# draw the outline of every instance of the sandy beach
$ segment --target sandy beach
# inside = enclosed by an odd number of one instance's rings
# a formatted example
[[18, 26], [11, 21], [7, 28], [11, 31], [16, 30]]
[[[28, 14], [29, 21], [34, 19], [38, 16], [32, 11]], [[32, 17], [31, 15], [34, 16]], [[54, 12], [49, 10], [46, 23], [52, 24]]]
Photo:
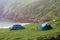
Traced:
[[23, 26], [26, 25], [31, 24], [29, 23], [7, 23], [9, 24], [5, 23], [7, 24], [4, 23], [2, 24], [0, 24], [0, 28], [8, 28], [16, 24], [19, 24]]

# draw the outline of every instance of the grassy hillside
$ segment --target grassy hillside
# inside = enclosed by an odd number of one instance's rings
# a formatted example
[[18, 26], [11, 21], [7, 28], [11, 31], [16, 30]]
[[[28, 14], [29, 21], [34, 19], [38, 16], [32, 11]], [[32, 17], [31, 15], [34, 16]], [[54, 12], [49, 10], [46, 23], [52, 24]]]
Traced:
[[[19, 19], [18, 17], [21, 17], [19, 18], [24, 19], [23, 22], [25, 20], [35, 22], [36, 21], [38, 22], [38, 18], [39, 20], [43, 20], [43, 21], [47, 19], [50, 20], [57, 19], [55, 18], [60, 18], [60, 11], [59, 13], [60, 9], [60, 1], [58, 0], [50, 0], [52, 1], [48, 0], [42, 0], [40, 1], [41, 0], [33, 2], [29, 4], [28, 4], [25, 6], [21, 8], [20, 7], [20, 6], [16, 9], [16, 13], [20, 15], [16, 16], [17, 19]], [[18, 21], [19, 21], [20, 20], [18, 20]], [[35, 20], [35, 21], [34, 21], [34, 20]]]
[[0, 9], [1, 9], [3, 10], [0, 10], [0, 18], [1, 20], [1, 18], [4, 19], [12, 21], [21, 22], [41, 22], [41, 20], [44, 21], [48, 20], [47, 21], [53, 20], [57, 18], [60, 18], [60, 11], [59, 13], [60, 9], [60, 0], [13, 0], [15, 1], [11, 0], [7, 0], [9, 1], [5, 0], [5, 1], [1, 0], [2, 2], [1, 1], [0, 6], [1, 8]]
[[17, 14], [19, 13], [15, 13], [15, 9], [19, 7], [19, 5], [21, 9], [22, 8], [26, 6], [26, 5], [36, 1], [38, 0], [0, 0], [0, 10], [1, 8], [0, 13], [0, 20], [2, 18], [3, 19], [14, 20], [12, 19], [17, 20], [15, 19], [14, 19], [16, 14]]
[[45, 40], [45, 38], [55, 37], [56, 35], [60, 34], [60, 20], [55, 20], [57, 21], [51, 21], [50, 23], [53, 28], [52, 30], [42, 31], [39, 30], [40, 27], [38, 27], [42, 24], [41, 23], [35, 24], [30, 24], [25, 26], [26, 29], [22, 30], [14, 30], [10, 31], [9, 29], [0, 29], [0, 40]]

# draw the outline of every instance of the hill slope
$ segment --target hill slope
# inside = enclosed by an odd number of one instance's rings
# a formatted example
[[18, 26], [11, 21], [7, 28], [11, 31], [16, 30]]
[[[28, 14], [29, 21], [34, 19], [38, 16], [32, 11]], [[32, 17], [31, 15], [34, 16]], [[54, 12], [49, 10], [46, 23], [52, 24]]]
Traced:
[[[29, 20], [31, 21], [29, 22], [33, 21], [33, 22], [37, 22], [41, 19], [42, 20], [48, 20], [46, 19], [51, 20], [52, 20], [56, 18], [60, 18], [60, 11], [59, 13], [60, 9], [60, 1], [50, 0], [52, 1], [48, 0], [43, 0], [45, 1], [41, 0], [43, 1], [37, 1], [26, 6], [27, 7], [22, 8], [22, 10], [20, 12], [18, 8], [17, 10], [17, 14], [18, 13], [22, 14], [22, 18]], [[20, 14], [19, 17], [21, 16]], [[36, 21], [34, 21], [34, 20], [35, 20]]]
[[[8, 1], [9, 3], [4, 4], [6, 5], [5, 8], [6, 10], [1, 12], [0, 14], [2, 15], [0, 17], [0, 18], [12, 21], [23, 22], [40, 22], [41, 20], [46, 21], [47, 21], [52, 20], [56, 18], [60, 18], [60, 11], [59, 13], [60, 9], [60, 0], [32, 0], [34, 1], [29, 0], [25, 0], [19, 1], [21, 0], [17, 0], [13, 1], [12, 0]], [[10, 2], [11, 2], [11, 3], [10, 4]], [[4, 6], [3, 5], [3, 7], [4, 7]], [[4, 10], [4, 9], [3, 8], [3, 10]], [[1, 14], [1, 13], [2, 13], [3, 14]], [[47, 19], [48, 19], [49, 20], [47, 20]]]

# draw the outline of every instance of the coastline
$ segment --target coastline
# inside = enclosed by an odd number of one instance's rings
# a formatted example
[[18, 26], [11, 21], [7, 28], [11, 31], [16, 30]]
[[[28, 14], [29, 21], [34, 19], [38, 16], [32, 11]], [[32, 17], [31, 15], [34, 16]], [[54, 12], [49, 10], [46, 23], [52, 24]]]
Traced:
[[0, 24], [0, 28], [8, 28], [16, 24], [19, 24], [23, 26], [25, 25], [32, 24], [30, 23], [12, 23], [6, 24], [2, 23], [4, 24]]

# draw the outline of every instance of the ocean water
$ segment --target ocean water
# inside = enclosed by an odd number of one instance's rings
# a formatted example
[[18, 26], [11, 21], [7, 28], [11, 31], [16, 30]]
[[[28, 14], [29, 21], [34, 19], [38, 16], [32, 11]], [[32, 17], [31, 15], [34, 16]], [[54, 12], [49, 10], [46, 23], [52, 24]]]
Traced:
[[11, 22], [3, 20], [0, 20], [0, 28], [8, 28], [16, 24], [22, 25], [22, 26], [30, 24], [31, 23], [19, 23]]
[[14, 24], [15, 23], [7, 21], [1, 20], [0, 21], [0, 28], [2, 28], [10, 26]]

